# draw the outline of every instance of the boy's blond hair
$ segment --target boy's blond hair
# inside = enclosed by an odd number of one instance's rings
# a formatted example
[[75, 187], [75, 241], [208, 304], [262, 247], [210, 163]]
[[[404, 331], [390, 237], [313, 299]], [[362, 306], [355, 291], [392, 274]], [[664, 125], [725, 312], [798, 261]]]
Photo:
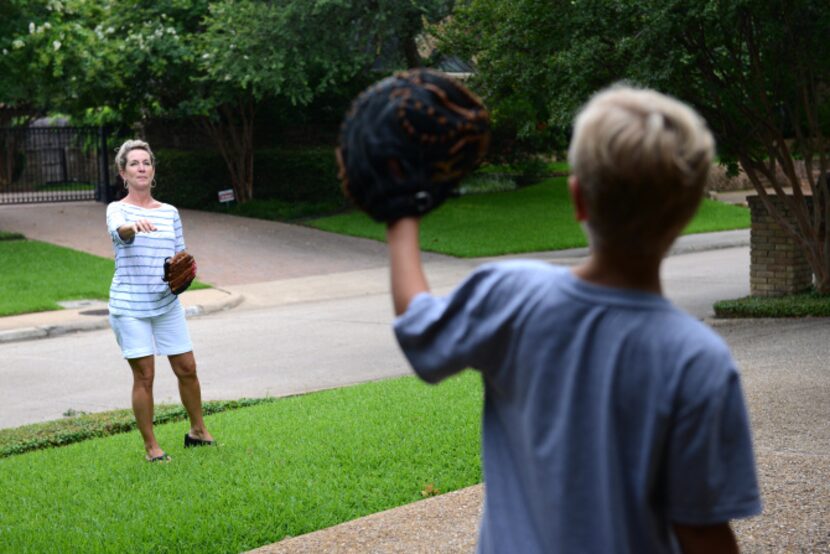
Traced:
[[616, 86], [597, 93], [577, 115], [568, 156], [572, 174], [576, 177], [585, 200], [589, 218], [588, 226], [592, 242], [598, 248], [635, 248], [645, 253], [665, 242], [670, 231], [679, 232], [697, 210], [714, 156], [714, 140], [704, 121], [693, 109], [679, 101], [652, 90]]

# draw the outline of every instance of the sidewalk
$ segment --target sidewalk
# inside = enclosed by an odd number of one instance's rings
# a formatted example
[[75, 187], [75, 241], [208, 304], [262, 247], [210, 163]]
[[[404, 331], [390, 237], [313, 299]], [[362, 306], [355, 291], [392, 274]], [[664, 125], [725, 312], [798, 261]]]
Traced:
[[467, 553], [474, 552], [476, 543], [478, 522], [481, 514], [484, 490], [483, 484], [426, 499], [304, 535], [287, 539], [252, 550], [249, 554], [314, 554], [327, 553], [350, 554], [422, 554]]
[[[83, 301], [65, 304], [72, 307], [62, 310], [32, 313], [15, 316], [0, 317], [0, 344], [10, 342], [56, 337], [70, 333], [95, 330], [109, 327], [107, 305], [106, 301]], [[217, 288], [187, 291], [180, 296], [187, 317], [201, 316], [233, 308], [239, 305], [243, 298], [241, 294]]]

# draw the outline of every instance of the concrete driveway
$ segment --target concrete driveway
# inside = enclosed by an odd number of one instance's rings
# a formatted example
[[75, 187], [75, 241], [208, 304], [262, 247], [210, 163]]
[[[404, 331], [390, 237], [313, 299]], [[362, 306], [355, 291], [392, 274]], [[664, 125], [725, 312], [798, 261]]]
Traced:
[[[379, 242], [353, 238], [295, 225], [192, 210], [180, 210], [187, 247], [198, 259], [200, 280], [221, 287], [384, 267], [386, 263], [386, 246]], [[22, 233], [28, 238], [48, 242], [105, 257], [113, 258], [113, 249], [106, 227], [106, 205], [95, 202], [71, 202], [62, 204], [0, 205], [0, 229]], [[426, 260], [442, 256], [427, 254]]]

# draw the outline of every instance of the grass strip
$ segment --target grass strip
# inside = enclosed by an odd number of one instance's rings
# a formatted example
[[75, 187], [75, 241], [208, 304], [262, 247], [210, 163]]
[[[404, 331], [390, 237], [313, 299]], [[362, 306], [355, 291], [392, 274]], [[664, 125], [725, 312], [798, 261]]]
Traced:
[[[421, 233], [421, 245], [424, 250], [462, 257], [477, 257], [563, 249], [586, 246], [587, 242], [573, 215], [565, 177], [546, 179], [540, 184], [509, 192], [470, 195], [451, 199], [422, 220]], [[748, 228], [750, 224], [749, 210], [743, 207], [726, 204], [706, 199], [684, 234]], [[351, 212], [312, 220], [307, 223], [316, 228], [332, 232], [385, 241], [385, 226], [374, 222], [362, 212]]]
[[[42, 242], [30, 240], [0, 240], [0, 247], [0, 294], [0, 316], [63, 309], [56, 303], [60, 301], [92, 299], [107, 300], [114, 269], [114, 260]], [[190, 287], [196, 289], [209, 286], [197, 281]]]
[[[573, 213], [567, 195], [564, 179], [549, 179], [542, 184], [513, 191], [471, 195], [450, 199], [422, 220], [421, 231], [421, 246], [423, 250], [463, 257], [475, 257], [585, 246], [585, 239], [579, 227], [573, 220]], [[351, 212], [313, 220], [308, 225], [327, 231], [385, 241], [385, 225], [376, 223], [360, 211]]]
[[114, 262], [108, 259], [37, 241], [0, 241], [0, 258], [11, 263], [3, 263], [0, 269], [0, 316], [31, 312], [62, 309], [56, 302], [66, 300], [97, 299], [104, 300], [108, 298], [110, 282], [114, 271]]
[[683, 231], [683, 235], [743, 229], [747, 229], [751, 227], [750, 210], [745, 207], [704, 198], [694, 217]]
[[[0, 429], [0, 458], [42, 449], [67, 445], [94, 438], [110, 436], [134, 430], [136, 425], [132, 411], [128, 409], [89, 414], [82, 413], [59, 420], [27, 425], [15, 428]], [[259, 399], [244, 399], [228, 401], [207, 401], [203, 403], [203, 414], [208, 415], [274, 401], [276, 398], [261, 398]], [[158, 425], [187, 419], [186, 410], [180, 405], [156, 405], [154, 413], [154, 422]]]
[[208, 416], [208, 425], [221, 445], [184, 451], [182, 444], [186, 424], [158, 425], [157, 436], [173, 462], [153, 465], [143, 461], [140, 438], [133, 432], [0, 459], [0, 488], [5, 493], [0, 508], [0, 552], [240, 552], [418, 500], [427, 495], [459, 489], [481, 481], [480, 449], [481, 380], [473, 371], [433, 388], [409, 377], [282, 399]]
[[830, 295], [821, 295], [814, 291], [779, 297], [756, 297], [750, 296], [737, 299], [720, 301], [714, 304], [715, 317], [726, 318], [789, 318], [812, 317], [830, 317]]

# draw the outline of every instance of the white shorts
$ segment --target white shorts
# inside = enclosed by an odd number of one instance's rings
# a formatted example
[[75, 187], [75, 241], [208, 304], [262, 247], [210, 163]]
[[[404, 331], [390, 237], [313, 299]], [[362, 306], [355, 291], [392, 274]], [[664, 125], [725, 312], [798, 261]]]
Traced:
[[110, 314], [109, 319], [124, 358], [131, 359], [153, 355], [160, 355], [167, 356], [180, 354], [192, 351], [192, 344], [186, 322], [184, 308], [180, 306], [156, 317], [142, 318]]

